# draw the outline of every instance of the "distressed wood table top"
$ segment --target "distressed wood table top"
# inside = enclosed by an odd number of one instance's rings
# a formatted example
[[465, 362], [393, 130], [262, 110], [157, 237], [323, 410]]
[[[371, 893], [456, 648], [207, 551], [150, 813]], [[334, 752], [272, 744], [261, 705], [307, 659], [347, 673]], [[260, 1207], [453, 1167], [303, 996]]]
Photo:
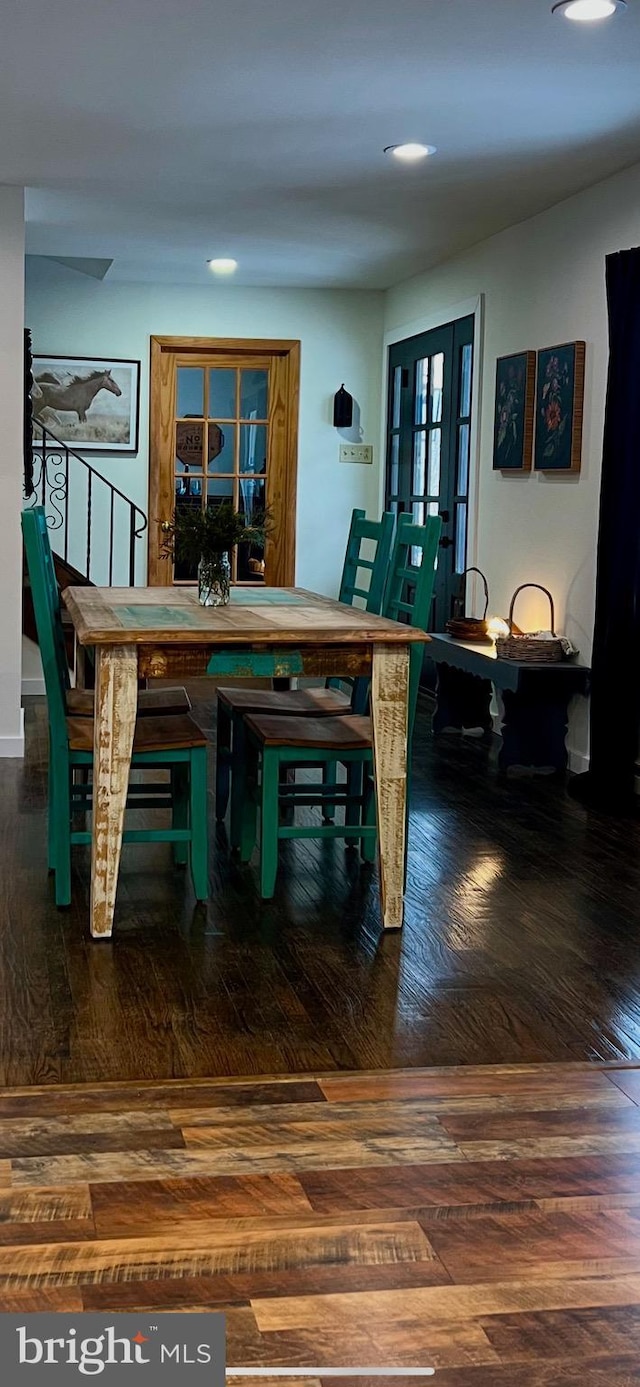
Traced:
[[430, 639], [426, 633], [298, 588], [233, 588], [229, 606], [214, 608], [201, 607], [195, 589], [186, 587], [108, 588], [82, 586], [67, 588], [62, 595], [81, 645], [137, 645], [141, 644], [222, 645], [276, 644], [280, 645], [347, 644], [405, 645]]
[[637, 1382], [640, 1341], [640, 1071], [561, 1063], [233, 1080], [168, 1081], [16, 1089], [0, 1092], [0, 1309], [7, 1312], [141, 1312], [225, 1310], [229, 1367], [296, 1368], [298, 1381], [334, 1383], [323, 1371], [336, 1367], [435, 1367], [437, 1387], [627, 1387]]

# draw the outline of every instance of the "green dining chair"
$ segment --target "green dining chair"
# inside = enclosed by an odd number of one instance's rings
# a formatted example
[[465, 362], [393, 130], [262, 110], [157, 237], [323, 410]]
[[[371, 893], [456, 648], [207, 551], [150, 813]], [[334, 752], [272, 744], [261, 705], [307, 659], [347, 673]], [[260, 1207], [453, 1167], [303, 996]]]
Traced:
[[[54, 641], [56, 661], [65, 692], [65, 702], [67, 713], [73, 716], [93, 716], [94, 706], [94, 690], [72, 688], [61, 613], [60, 596], [44, 507], [34, 507], [26, 514], [33, 513], [38, 517], [37, 524], [40, 538], [43, 578], [48, 588], [54, 626]], [[141, 689], [138, 696], [138, 717], [189, 713], [192, 704], [184, 687], [177, 688]]]
[[[222, 687], [217, 692], [216, 819], [225, 819], [233, 777], [244, 756], [243, 718], [250, 713], [263, 713], [273, 716], [306, 716], [315, 718], [335, 715], [349, 710], [352, 704], [359, 712], [366, 702], [363, 681], [328, 679], [324, 687], [283, 691]], [[381, 611], [388, 574], [395, 529], [395, 515], [385, 511], [380, 521], [367, 520], [365, 511], [356, 508], [352, 513], [338, 600], [352, 606], [359, 599], [367, 611], [377, 615]], [[373, 557], [365, 558], [362, 550], [367, 542], [374, 547]], [[232, 801], [232, 819], [237, 818], [237, 808]], [[232, 828], [232, 835], [237, 833], [237, 823]]]
[[[323, 719], [267, 716], [253, 713], [245, 718], [247, 750], [243, 784], [237, 787], [243, 803], [242, 827], [235, 843], [244, 862], [251, 859], [259, 820], [260, 884], [262, 898], [271, 898], [275, 890], [280, 839], [337, 838], [361, 845], [362, 856], [368, 861], [375, 859], [377, 834], [375, 808], [371, 719], [357, 714]], [[442, 521], [437, 517], [429, 518], [424, 526], [416, 526], [409, 515], [400, 516], [384, 606], [384, 615], [424, 630], [429, 622]], [[322, 809], [326, 801], [345, 810], [344, 824], [303, 825], [285, 822], [281, 810], [313, 806]], [[346, 767], [347, 782], [283, 782], [282, 770], [290, 764], [323, 772], [327, 764]], [[424, 651], [423, 642], [410, 644], [408, 747], [410, 751]]]
[[[22, 528], [47, 697], [49, 742], [48, 866], [55, 876], [55, 901], [60, 908], [71, 903], [71, 846], [91, 844], [91, 832], [72, 829], [72, 817], [92, 809], [92, 782], [74, 782], [74, 771], [90, 771], [93, 764], [93, 718], [70, 715], [66, 704], [68, 669], [57, 592], [53, 590], [45, 511], [40, 506], [22, 513]], [[157, 783], [130, 784], [127, 808], [143, 809], [169, 807], [172, 811], [171, 828], [124, 830], [123, 842], [171, 842], [177, 862], [189, 862], [195, 895], [199, 901], [208, 897], [207, 742], [189, 715], [153, 716], [137, 720], [131, 769], [170, 770], [170, 780]]]

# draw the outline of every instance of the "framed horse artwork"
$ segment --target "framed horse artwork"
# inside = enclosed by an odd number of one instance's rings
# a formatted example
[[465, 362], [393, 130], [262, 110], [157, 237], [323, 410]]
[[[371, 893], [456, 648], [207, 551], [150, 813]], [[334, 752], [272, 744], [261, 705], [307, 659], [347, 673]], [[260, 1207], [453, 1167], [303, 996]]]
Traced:
[[56, 440], [80, 452], [91, 450], [103, 453], [135, 453], [138, 449], [140, 361], [33, 355], [33, 384], [31, 394], [33, 408], [34, 446], [42, 442], [42, 430]]

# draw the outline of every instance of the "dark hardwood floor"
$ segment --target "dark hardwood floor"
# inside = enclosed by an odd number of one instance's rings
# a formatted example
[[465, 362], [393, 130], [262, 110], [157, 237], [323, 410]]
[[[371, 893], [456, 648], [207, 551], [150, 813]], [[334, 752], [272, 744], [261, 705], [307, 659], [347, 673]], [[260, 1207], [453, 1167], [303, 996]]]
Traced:
[[[6, 1312], [137, 1312], [143, 1334], [161, 1311], [225, 1311], [228, 1366], [240, 1370], [289, 1368], [300, 1385], [332, 1387], [331, 1368], [434, 1368], [442, 1387], [625, 1387], [640, 1383], [640, 1071], [571, 1064], [345, 1074], [263, 1082], [232, 1080], [40, 1087], [0, 1092], [0, 1309]], [[410, 1386], [404, 1378], [351, 1378], [354, 1387]]]
[[[113, 942], [93, 944], [87, 934], [88, 850], [75, 850], [73, 908], [57, 913], [46, 871], [46, 730], [43, 704], [28, 708], [26, 762], [0, 762], [0, 1084], [293, 1073], [442, 1065], [640, 1058], [640, 826], [591, 814], [546, 780], [499, 780], [490, 751], [473, 740], [431, 742], [427, 709], [421, 710], [416, 737], [406, 921], [403, 934], [381, 935], [375, 880], [340, 844], [289, 843], [283, 853], [276, 900], [260, 904], [254, 871], [230, 862], [223, 831], [213, 832], [212, 898], [207, 910], [195, 909], [188, 881], [171, 867], [169, 851], [163, 844], [124, 849]], [[204, 727], [213, 726], [214, 703], [207, 685], [195, 712]]]

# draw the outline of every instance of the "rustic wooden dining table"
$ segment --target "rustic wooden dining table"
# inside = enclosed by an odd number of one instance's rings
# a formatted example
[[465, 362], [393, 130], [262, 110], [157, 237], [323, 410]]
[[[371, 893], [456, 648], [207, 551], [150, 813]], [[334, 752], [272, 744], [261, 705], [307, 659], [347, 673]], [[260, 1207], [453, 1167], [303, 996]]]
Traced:
[[407, 786], [409, 661], [410, 643], [428, 641], [426, 633], [298, 588], [235, 587], [227, 607], [202, 607], [192, 587], [106, 588], [85, 586], [66, 588], [62, 597], [72, 620], [79, 647], [95, 647], [94, 742], [90, 925], [93, 938], [109, 938], [112, 930], [140, 679], [211, 676], [224, 677], [370, 676], [382, 920], [385, 929], [399, 929], [403, 924]]

